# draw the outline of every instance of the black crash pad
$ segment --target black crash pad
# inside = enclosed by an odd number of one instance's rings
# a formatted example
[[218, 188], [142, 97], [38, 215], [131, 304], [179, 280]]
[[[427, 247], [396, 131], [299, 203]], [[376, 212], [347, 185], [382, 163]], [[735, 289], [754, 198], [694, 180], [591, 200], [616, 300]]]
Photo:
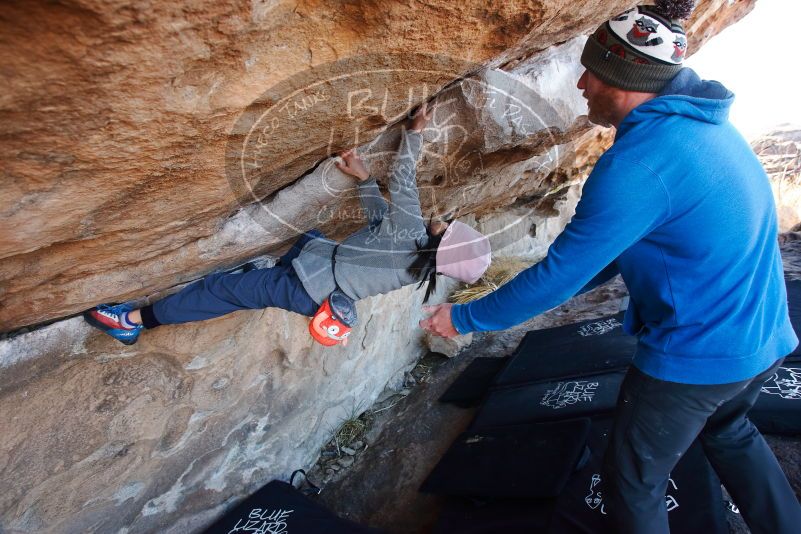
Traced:
[[227, 534], [235, 532], [285, 533], [322, 534], [377, 534], [382, 531], [361, 526], [355, 523], [340, 518], [287, 483], [275, 480], [267, 484], [234, 508], [205, 531], [205, 534]]
[[785, 363], [777, 370], [775, 374], [764, 383], [757, 401], [747, 416], [761, 432], [766, 433], [790, 435], [801, 435], [801, 361], [794, 357], [789, 363]]
[[[666, 494], [670, 532], [674, 534], [728, 534], [723, 497], [719, 481], [707, 459], [700, 444], [696, 440], [678, 463], [671, 474]], [[613, 419], [605, 417], [594, 419], [588, 442], [591, 453], [589, 461], [572, 475], [557, 502], [549, 530], [550, 534], [612, 534], [616, 530], [608, 526], [601, 467]]]
[[636, 350], [637, 341], [635, 337], [625, 334], [622, 328], [623, 312], [615, 315], [554, 328], [531, 331], [526, 334], [513, 355], [509, 363], [493, 382], [493, 387], [518, 384], [584, 374], [592, 374], [610, 370], [624, 369], [630, 365]]
[[601, 415], [615, 410], [618, 395], [626, 370], [607, 373], [582, 376], [552, 381], [545, 381], [494, 389], [490, 391], [478, 412], [470, 428], [476, 430], [517, 424]]
[[508, 362], [510, 358], [486, 357], [478, 357], [473, 360], [462, 372], [438, 400], [444, 403], [451, 403], [464, 408], [476, 406], [486, 393], [492, 381], [495, 377]]
[[589, 419], [576, 419], [554, 423], [521, 425], [478, 432], [465, 432], [458, 437], [421, 486], [420, 491], [439, 495], [462, 496], [488, 499], [513, 498], [544, 498], [558, 496], [584, 451], [590, 426]]
[[445, 499], [440, 510], [440, 514], [432, 534], [533, 534], [546, 532], [555, 506], [556, 499], [484, 501], [479, 501], [463, 498], [450, 497]]

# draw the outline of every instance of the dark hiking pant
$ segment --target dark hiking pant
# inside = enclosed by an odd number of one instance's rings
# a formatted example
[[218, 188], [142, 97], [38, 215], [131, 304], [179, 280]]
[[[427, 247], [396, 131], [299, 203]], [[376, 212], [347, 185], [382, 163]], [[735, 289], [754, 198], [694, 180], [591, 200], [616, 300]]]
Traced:
[[210, 275], [185, 287], [180, 291], [141, 309], [144, 327], [151, 328], [163, 324], [175, 324], [210, 319], [243, 309], [257, 309], [276, 307], [308, 316], [314, 315], [318, 308], [317, 303], [308, 295], [292, 265], [291, 261], [299, 255], [303, 247], [309, 240], [322, 236], [318, 230], [311, 230], [300, 237], [285, 255], [271, 268], [251, 270], [239, 273], [218, 273]]
[[753, 533], [788, 534], [801, 532], [801, 507], [778, 462], [762, 436], [746, 416], [758, 397], [762, 384], [772, 376], [782, 359], [751, 380], [721, 385], [690, 385], [658, 380], [631, 366], [624, 380], [618, 400], [615, 422], [604, 461], [604, 478], [609, 506], [608, 511], [617, 533], [660, 534], [669, 532], [665, 496], [670, 472], [693, 441], [699, 439], [710, 462]]

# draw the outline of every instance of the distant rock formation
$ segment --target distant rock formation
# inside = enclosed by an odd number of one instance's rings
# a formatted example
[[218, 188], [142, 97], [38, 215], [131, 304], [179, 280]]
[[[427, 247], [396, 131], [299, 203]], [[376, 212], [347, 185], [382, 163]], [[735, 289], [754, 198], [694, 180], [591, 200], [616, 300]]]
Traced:
[[798, 231], [801, 227], [801, 129], [797, 126], [785, 126], [759, 138], [752, 142], [752, 147], [762, 163], [770, 179], [779, 217], [780, 232], [786, 232], [792, 230]]

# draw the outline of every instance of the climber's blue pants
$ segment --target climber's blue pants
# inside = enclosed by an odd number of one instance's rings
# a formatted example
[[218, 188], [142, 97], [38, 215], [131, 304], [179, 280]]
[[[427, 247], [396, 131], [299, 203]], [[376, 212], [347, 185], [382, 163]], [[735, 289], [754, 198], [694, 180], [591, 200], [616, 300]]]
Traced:
[[308, 241], [322, 235], [318, 230], [311, 230], [300, 237], [285, 255], [272, 268], [256, 269], [239, 273], [218, 273], [210, 275], [185, 287], [180, 291], [141, 310], [144, 327], [149, 328], [164, 324], [174, 324], [215, 318], [237, 310], [275, 307], [312, 317], [319, 307], [305, 290], [291, 263]]

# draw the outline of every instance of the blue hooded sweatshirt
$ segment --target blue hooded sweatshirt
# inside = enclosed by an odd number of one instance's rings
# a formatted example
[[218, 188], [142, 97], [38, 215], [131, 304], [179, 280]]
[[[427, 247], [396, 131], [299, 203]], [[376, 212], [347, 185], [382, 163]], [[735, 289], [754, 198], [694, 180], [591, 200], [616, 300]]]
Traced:
[[613, 146], [601, 157], [586, 182], [574, 218], [549, 249], [547, 257], [484, 299], [452, 307], [451, 318], [459, 333], [505, 329], [564, 302], [586, 286], [596, 285], [619, 271], [630, 293], [630, 304], [624, 320], [624, 331], [639, 338], [634, 363], [641, 371], [658, 379], [689, 384], [719, 384], [747, 380], [796, 348], [798, 341], [789, 320], [782, 264], [777, 239], [777, 215], [767, 175], [748, 144], [727, 119], [734, 95], [718, 82], [701, 80], [692, 70], [683, 68], [659, 96], [630, 111], [618, 128]]

